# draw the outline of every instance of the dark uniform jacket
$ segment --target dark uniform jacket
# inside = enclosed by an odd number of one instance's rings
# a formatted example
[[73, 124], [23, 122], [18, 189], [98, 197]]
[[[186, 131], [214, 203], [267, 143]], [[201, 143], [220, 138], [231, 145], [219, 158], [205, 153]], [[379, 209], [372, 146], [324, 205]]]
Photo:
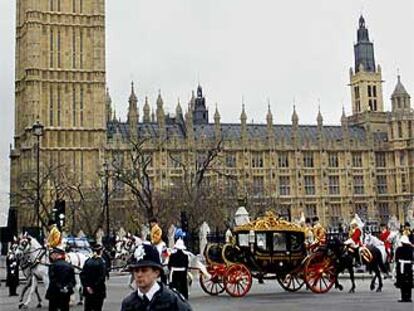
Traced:
[[137, 291], [133, 292], [125, 298], [122, 302], [121, 311], [192, 311], [191, 306], [177, 293], [164, 286], [163, 284], [159, 283], [160, 289], [159, 291], [155, 293], [149, 305], [145, 308], [144, 301], [138, 295]]
[[[171, 254], [169, 259], [168, 266], [172, 273], [172, 280], [169, 286], [174, 288], [178, 291], [187, 299], [188, 299], [187, 271], [189, 263], [188, 256], [181, 250], [177, 250]], [[183, 271], [173, 271], [172, 268], [177, 268]]]
[[18, 261], [14, 255], [8, 255], [6, 258], [6, 286], [13, 287], [17, 287], [19, 284], [19, 265]]
[[399, 246], [396, 251], [395, 260], [397, 264], [396, 270], [397, 278], [396, 287], [400, 288], [404, 287], [413, 288], [413, 270], [412, 266], [414, 259], [414, 247], [407, 245]]
[[100, 257], [92, 257], [87, 259], [85, 263], [81, 273], [80, 272], [80, 277], [84, 292], [85, 296], [91, 295], [86, 291], [86, 287], [91, 287], [93, 290], [93, 296], [101, 298], [106, 298], [106, 288], [105, 284], [106, 270], [106, 266], [104, 260]]
[[76, 283], [74, 269], [72, 265], [62, 259], [56, 261], [49, 266], [49, 279], [50, 283], [46, 293], [46, 298], [50, 300], [50, 299], [57, 298], [63, 295], [70, 295], [74, 293], [73, 288], [75, 287]]

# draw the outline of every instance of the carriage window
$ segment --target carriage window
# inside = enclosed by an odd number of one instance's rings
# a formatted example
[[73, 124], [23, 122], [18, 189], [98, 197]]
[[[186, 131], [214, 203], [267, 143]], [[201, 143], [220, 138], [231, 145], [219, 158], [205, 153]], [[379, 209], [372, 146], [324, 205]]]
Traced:
[[247, 246], [249, 245], [248, 238], [248, 233], [241, 233], [243, 234], [239, 234], [238, 237], [239, 246]]
[[256, 244], [258, 249], [263, 251], [267, 251], [268, 250], [266, 240], [266, 233], [257, 233], [256, 236]]
[[297, 251], [302, 249], [302, 246], [304, 242], [304, 236], [302, 235], [297, 234], [293, 234], [290, 236], [291, 244], [291, 251]]
[[286, 234], [284, 233], [277, 232], [273, 233], [273, 251], [285, 251], [287, 250], [286, 241]]

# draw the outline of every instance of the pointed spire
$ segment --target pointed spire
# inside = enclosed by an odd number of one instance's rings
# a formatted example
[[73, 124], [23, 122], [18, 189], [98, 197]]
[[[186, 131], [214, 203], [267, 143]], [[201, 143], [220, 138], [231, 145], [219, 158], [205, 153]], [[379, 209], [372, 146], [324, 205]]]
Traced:
[[293, 125], [298, 125], [299, 119], [297, 114], [296, 111], [295, 105], [293, 105], [293, 111], [291, 119]]
[[145, 103], [143, 109], [144, 114], [143, 118], [143, 122], [148, 123], [149, 123], [151, 119], [150, 118], [150, 107], [148, 102], [148, 98], [146, 95], [145, 99]]
[[369, 39], [368, 30], [365, 25], [365, 18], [361, 15], [359, 19], [359, 27], [357, 31], [357, 42], [354, 46], [355, 66], [355, 72], [364, 71], [371, 72], [375, 72], [376, 68], [375, 65], [374, 50], [373, 43]]
[[163, 108], [163, 100], [161, 94], [161, 90], [159, 90], [159, 92], [156, 103], [157, 107], [157, 109], [162, 108]]
[[113, 119], [114, 122], [118, 122], [116, 112], [116, 108], [114, 105]]
[[317, 120], [317, 124], [320, 126], [322, 126], [323, 122], [323, 118], [320, 110], [320, 106], [318, 106], [318, 111]]
[[401, 78], [399, 74], [397, 77], [397, 83], [395, 88], [392, 94], [392, 97], [399, 96], [405, 96], [409, 95], [404, 86], [401, 82]]
[[215, 111], [214, 116], [215, 123], [220, 123], [220, 118], [221, 118], [220, 114], [218, 110], [218, 106], [216, 102], [216, 107]]
[[240, 118], [241, 122], [245, 124], [246, 124], [247, 120], [247, 116], [245, 110], [245, 106], [243, 102], [242, 107], [242, 112]]
[[182, 110], [180, 102], [180, 101], [179, 97], [177, 101], [176, 112], [176, 117], [182, 116]]
[[130, 104], [133, 103], [137, 103], [137, 97], [134, 91], [134, 83], [135, 82], [131, 81], [131, 92], [129, 98], [129, 100], [128, 100]]
[[344, 106], [342, 106], [342, 109], [341, 122], [342, 123], [347, 120], [347, 119]]
[[188, 105], [189, 106], [189, 110], [193, 111], [195, 107], [195, 99], [196, 99], [194, 90], [192, 90], [192, 94]]
[[267, 123], [268, 126], [272, 126], [273, 120], [273, 116], [271, 110], [270, 103], [268, 103], [268, 109], [266, 117]]

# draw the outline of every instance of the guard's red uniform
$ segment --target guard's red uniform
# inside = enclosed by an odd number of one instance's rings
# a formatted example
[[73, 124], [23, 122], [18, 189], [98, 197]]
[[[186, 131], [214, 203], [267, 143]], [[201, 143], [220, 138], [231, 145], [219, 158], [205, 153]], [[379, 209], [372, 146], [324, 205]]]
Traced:
[[350, 237], [354, 242], [357, 246], [362, 246], [361, 237], [361, 233], [362, 235], [360, 228], [356, 227], [358, 228], [353, 229], [351, 233], [350, 232]]
[[391, 249], [392, 245], [388, 238], [391, 232], [387, 229], [384, 229], [380, 234], [379, 239], [384, 242], [384, 246], [387, 254], [387, 259], [389, 260], [391, 256]]

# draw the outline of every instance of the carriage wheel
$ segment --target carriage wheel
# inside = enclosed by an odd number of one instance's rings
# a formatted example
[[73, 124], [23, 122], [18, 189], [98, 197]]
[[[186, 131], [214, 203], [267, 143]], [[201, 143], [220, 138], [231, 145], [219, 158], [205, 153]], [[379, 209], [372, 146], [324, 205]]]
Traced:
[[215, 296], [220, 294], [224, 292], [225, 290], [224, 278], [224, 274], [219, 273], [213, 269], [208, 269], [208, 271], [211, 275], [210, 279], [202, 273], [200, 271], [199, 276], [199, 282], [201, 287], [204, 292], [210, 295]]
[[334, 263], [332, 259], [321, 254], [315, 253], [309, 257], [305, 264], [305, 270], [304, 268], [305, 276], [305, 281], [308, 287], [315, 293], [325, 293], [329, 291], [335, 283], [336, 277], [335, 268]]
[[305, 282], [302, 278], [299, 277], [297, 273], [290, 273], [283, 277], [281, 276], [276, 277], [281, 287], [285, 290], [291, 292], [295, 292], [302, 288]]
[[241, 264], [235, 264], [230, 266], [229, 266], [226, 272], [225, 285], [225, 289], [228, 294], [233, 297], [242, 297], [246, 295], [250, 289], [252, 284], [252, 277], [250, 272], [245, 265]]

